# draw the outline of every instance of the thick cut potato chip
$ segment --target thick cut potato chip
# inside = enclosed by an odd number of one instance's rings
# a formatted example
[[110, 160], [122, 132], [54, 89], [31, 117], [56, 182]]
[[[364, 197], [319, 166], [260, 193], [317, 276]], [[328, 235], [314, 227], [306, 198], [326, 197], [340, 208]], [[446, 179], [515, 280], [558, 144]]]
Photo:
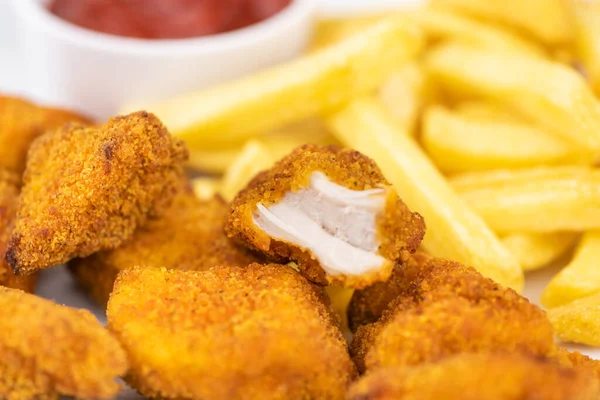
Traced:
[[579, 343], [594, 346], [600, 346], [600, 294], [596, 294], [591, 296], [576, 300], [563, 306], [549, 309], [547, 312], [548, 317], [555, 329], [557, 337], [561, 340], [567, 342]]
[[600, 270], [598, 267], [598, 260], [600, 260], [600, 231], [591, 231], [584, 234], [578, 246], [573, 260], [551, 280], [542, 295], [542, 304], [546, 307], [550, 308], [567, 304], [577, 299], [586, 297], [596, 293], [600, 292]]
[[584, 167], [548, 167], [524, 170], [479, 172], [461, 175], [451, 178], [450, 182], [466, 203], [482, 217], [492, 229], [499, 233], [525, 232], [583, 231], [600, 228], [600, 169]]
[[458, 45], [448, 45], [439, 48], [429, 54], [426, 64], [434, 80], [450, 93], [458, 97], [473, 95], [498, 102], [519, 112], [529, 119], [568, 141], [597, 152], [600, 150], [600, 105], [585, 81], [575, 70], [558, 63], [534, 58], [522, 57], [511, 54], [504, 54], [493, 51], [478, 50]]
[[374, 159], [408, 206], [422, 215], [427, 222], [427, 231], [423, 243], [424, 250], [435, 256], [459, 261], [474, 267], [484, 275], [493, 279], [502, 284], [518, 290], [522, 290], [523, 276], [521, 268], [516, 260], [487, 226], [456, 194], [420, 148], [408, 135], [400, 131], [378, 102], [368, 99], [363, 99], [355, 102], [331, 118], [330, 123], [337, 136], [343, 143], [360, 151]]
[[275, 128], [332, 110], [360, 95], [366, 94], [375, 89], [397, 68], [418, 54], [423, 44], [421, 31], [403, 18], [391, 18], [380, 22], [349, 38], [305, 57], [260, 73], [198, 93], [194, 93], [149, 106], [165, 123], [173, 134], [183, 139], [190, 148], [202, 150], [227, 147], [231, 142], [250, 138], [261, 133], [266, 133]]
[[591, 152], [555, 136], [543, 129], [521, 122], [488, 119], [487, 121], [465, 117], [457, 113], [439, 106], [428, 108], [423, 118], [422, 141], [424, 148], [437, 166], [446, 173], [454, 173], [500, 169], [510, 169], [532, 167], [545, 165], [576, 164], [592, 164], [593, 157]]
[[498, 52], [510, 52], [526, 56], [541, 57], [545, 55], [545, 50], [540, 46], [510, 31], [463, 16], [442, 10], [430, 9], [420, 9], [410, 14], [410, 18], [417, 22], [423, 29], [427, 37], [432, 40], [450, 40]]
[[431, 4], [435, 7], [441, 7], [475, 16], [487, 21], [499, 22], [521, 30], [535, 37], [544, 43], [552, 45], [568, 42], [572, 35], [570, 24], [565, 14], [565, 9], [561, 0], [432, 0]]
[[568, 232], [557, 232], [555, 233], [544, 233], [540, 234], [532, 233], [528, 234], [524, 233], [515, 233], [507, 235], [502, 238], [502, 242], [506, 247], [519, 261], [525, 271], [529, 271], [536, 270], [548, 265], [566, 253], [574, 244], [579, 234]]

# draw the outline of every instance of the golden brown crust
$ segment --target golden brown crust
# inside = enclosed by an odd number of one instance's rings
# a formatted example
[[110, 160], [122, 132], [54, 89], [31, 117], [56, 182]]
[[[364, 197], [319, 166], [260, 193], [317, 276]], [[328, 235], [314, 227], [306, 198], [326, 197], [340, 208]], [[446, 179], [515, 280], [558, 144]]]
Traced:
[[121, 387], [113, 380], [126, 372], [128, 365], [126, 355], [119, 344], [91, 313], [62, 306], [18, 290], [0, 287], [0, 308], [3, 314], [0, 323], [0, 398], [22, 399], [27, 398], [55, 398], [58, 393], [83, 398], [110, 398], [117, 394]]
[[302, 273], [310, 280], [320, 284], [337, 283], [355, 287], [363, 287], [373, 282], [387, 279], [392, 271], [393, 261], [400, 259], [405, 252], [415, 252], [426, 230], [422, 217], [416, 213], [412, 213], [404, 203], [396, 196], [389, 196], [385, 214], [378, 219], [379, 236], [381, 243], [379, 254], [391, 261], [380, 271], [364, 277], [336, 276], [327, 275], [311, 252], [286, 242], [275, 240], [253, 223], [253, 214], [259, 202], [266, 206], [277, 203], [288, 191], [296, 191], [308, 185], [310, 176], [315, 171], [322, 172], [335, 183], [353, 190], [363, 190], [390, 185], [384, 177], [374, 161], [354, 150], [333, 146], [303, 145], [281, 160], [271, 169], [258, 174], [234, 200], [226, 225], [227, 235], [279, 261], [290, 260], [297, 262]]
[[25, 168], [28, 149], [33, 140], [47, 131], [57, 128], [69, 122], [90, 123], [89, 119], [70, 111], [37, 106], [22, 99], [0, 95], [0, 168], [4, 168], [21, 175]]
[[122, 271], [117, 279], [108, 307], [109, 327], [120, 339], [128, 352], [132, 365], [127, 381], [146, 396], [167, 398], [254, 399], [342, 399], [355, 372], [340, 331], [335, 327], [329, 310], [323, 303], [324, 290], [310, 283], [291, 268], [276, 264], [266, 265], [252, 264], [246, 268], [232, 267], [219, 267], [204, 271], [185, 271], [161, 269], [135, 268]]
[[35, 289], [36, 279], [36, 275], [22, 276], [15, 276], [10, 266], [4, 260], [5, 253], [10, 235], [14, 226], [14, 220], [16, 215], [19, 192], [18, 182], [21, 180], [19, 175], [0, 168], [0, 267], [0, 286], [4, 286], [23, 290], [27, 292], [32, 293]]
[[181, 141], [174, 139], [155, 116], [146, 112], [137, 112], [126, 116], [114, 118], [100, 128], [71, 124], [39, 137], [30, 148], [15, 228], [5, 258], [17, 274], [29, 274], [40, 269], [63, 263], [75, 257], [83, 257], [103, 249], [115, 248], [132, 235], [136, 227], [144, 224], [149, 217], [161, 215], [170, 204], [183, 174], [183, 162], [187, 156], [187, 151]]
[[382, 368], [364, 377], [353, 385], [347, 396], [347, 400], [452, 400], [456, 399], [469, 400], [535, 400], [539, 399], [552, 400], [596, 400], [600, 395], [600, 382], [588, 374], [574, 369], [562, 367], [552, 361], [515, 354], [471, 354], [467, 353], [450, 357], [437, 363], [431, 363], [409, 368], [401, 367]]
[[415, 283], [417, 275], [432, 258], [422, 253], [415, 253], [406, 259], [396, 264], [388, 280], [384, 282], [379, 282], [360, 290], [355, 290], [348, 306], [348, 316], [349, 328], [354, 332], [359, 326], [375, 322], [379, 319], [388, 306], [390, 302], [394, 300], [399, 296], [408, 292]]
[[556, 349], [553, 338], [553, 330], [544, 312], [511, 289], [506, 289], [489, 279], [482, 276], [472, 268], [455, 262], [434, 259], [429, 265], [419, 273], [409, 291], [395, 299], [377, 322], [362, 326], [357, 330], [351, 350], [354, 360], [361, 371], [383, 366], [407, 366], [425, 362], [432, 362], [462, 352], [487, 352], [500, 350], [546, 356], [555, 355]]
[[160, 218], [152, 220], [136, 231], [133, 236], [117, 249], [101, 251], [83, 259], [74, 259], [69, 264], [77, 279], [101, 305], [106, 305], [116, 277], [121, 270], [134, 266], [187, 270], [203, 270], [217, 265], [224, 266], [247, 266], [259, 259], [245, 248], [239, 247], [227, 238], [223, 230], [223, 224], [229, 208], [223, 200], [216, 197], [207, 201], [198, 200], [188, 187], [177, 195], [168, 211]]
[[579, 371], [585, 372], [590, 374], [596, 377], [600, 382], [600, 361], [589, 357], [577, 351], [569, 351], [561, 347], [558, 351], [557, 357], [560, 363], [564, 366], [573, 368]]

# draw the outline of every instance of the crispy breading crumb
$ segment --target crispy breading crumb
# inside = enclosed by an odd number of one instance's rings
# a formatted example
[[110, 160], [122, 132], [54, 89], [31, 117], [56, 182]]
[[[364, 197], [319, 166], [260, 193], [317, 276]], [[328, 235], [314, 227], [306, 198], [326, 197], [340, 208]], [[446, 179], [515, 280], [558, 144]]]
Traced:
[[71, 122], [88, 124], [92, 122], [81, 115], [65, 110], [37, 106], [22, 99], [0, 95], [0, 168], [4, 168], [21, 175], [25, 168], [28, 149], [34, 139], [46, 132]]
[[377, 217], [377, 237], [380, 242], [377, 252], [388, 261], [384, 267], [366, 274], [354, 276], [348, 274], [332, 275], [326, 273], [315, 256], [308, 250], [291, 243], [272, 238], [253, 221], [253, 215], [259, 203], [266, 207], [279, 203], [286, 194], [307, 187], [314, 172], [322, 172], [331, 182], [352, 190], [360, 191], [384, 187], [393, 191], [374, 161], [354, 150], [332, 146], [303, 145], [281, 160], [271, 169], [258, 174], [234, 200], [226, 225], [227, 235], [277, 260], [292, 260], [297, 263], [302, 273], [309, 279], [319, 284], [338, 283], [348, 286], [360, 288], [377, 281], [387, 280], [395, 262], [406, 253], [415, 251], [423, 238], [425, 227], [422, 217], [416, 213], [412, 213], [396, 194], [387, 197], [384, 214]]
[[6, 259], [17, 274], [27, 274], [66, 262], [75, 257], [84, 257], [100, 250], [114, 248], [130, 237], [138, 226], [143, 225], [149, 217], [161, 215], [170, 204], [183, 174], [183, 162], [187, 157], [187, 150], [181, 141], [174, 139], [155, 116], [146, 112], [139, 112], [114, 118], [101, 127], [88, 127], [78, 124], [70, 124], [39, 137], [30, 148], [14, 233], [9, 242]]
[[101, 305], [106, 305], [118, 272], [132, 266], [189, 270], [203, 270], [217, 265], [224, 266], [247, 266], [259, 259], [245, 248], [237, 246], [227, 238], [223, 230], [223, 222], [230, 207], [220, 198], [216, 197], [210, 200], [204, 201], [197, 199], [188, 186], [176, 196], [171, 206], [161, 218], [150, 220], [147, 224], [140, 228], [121, 246], [112, 250], [101, 251], [83, 259], [74, 259], [69, 263], [69, 267], [79, 281]]
[[5, 399], [56, 398], [58, 394], [73, 396], [80, 398], [110, 398], [117, 394], [121, 387], [114, 380], [125, 373], [128, 367], [127, 356], [117, 341], [88, 311], [72, 309], [15, 289], [0, 287], [0, 308], [2, 315], [0, 319], [0, 398]]
[[471, 354], [467, 353], [453, 356], [436, 363], [427, 363], [413, 367], [392, 367], [379, 369], [361, 379], [353, 385], [347, 396], [347, 400], [477, 400], [531, 400], [535, 399], [554, 400], [596, 400], [600, 395], [600, 382], [592, 376], [584, 372], [569, 368], [562, 367], [553, 361], [516, 354]]
[[25, 276], [15, 276], [10, 266], [4, 261], [4, 257], [10, 235], [11, 235], [17, 210], [17, 206], [19, 194], [19, 186], [20, 176], [7, 170], [0, 168], [0, 267], [0, 286], [4, 286], [23, 290], [30, 293], [34, 291], [37, 277], [36, 274]]
[[109, 327], [121, 341], [129, 355], [132, 367], [126, 380], [145, 396], [166, 398], [255, 399], [342, 399], [355, 372], [340, 331], [334, 324], [330, 310], [325, 304], [323, 288], [312, 284], [291, 268], [285, 266], [252, 264], [246, 268], [234, 267], [217, 267], [204, 271], [187, 271], [147, 268], [126, 269], [119, 274], [107, 310]]

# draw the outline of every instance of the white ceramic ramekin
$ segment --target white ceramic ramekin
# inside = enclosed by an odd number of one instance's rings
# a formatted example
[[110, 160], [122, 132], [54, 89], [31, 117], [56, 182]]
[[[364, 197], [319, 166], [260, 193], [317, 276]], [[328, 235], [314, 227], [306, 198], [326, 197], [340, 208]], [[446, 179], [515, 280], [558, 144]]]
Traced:
[[113, 36], [84, 29], [64, 21], [48, 12], [44, 6], [45, 0], [12, 0], [17, 22], [18, 36], [27, 93], [36, 99], [78, 110], [98, 118], [104, 118], [114, 113], [125, 104], [148, 103], [168, 97], [205, 88], [220, 82], [247, 74], [255, 70], [287, 60], [301, 52], [309, 39], [314, 20], [315, 0], [293, 0], [291, 4], [272, 18], [243, 29], [227, 33], [199, 38], [171, 40], [145, 40]]

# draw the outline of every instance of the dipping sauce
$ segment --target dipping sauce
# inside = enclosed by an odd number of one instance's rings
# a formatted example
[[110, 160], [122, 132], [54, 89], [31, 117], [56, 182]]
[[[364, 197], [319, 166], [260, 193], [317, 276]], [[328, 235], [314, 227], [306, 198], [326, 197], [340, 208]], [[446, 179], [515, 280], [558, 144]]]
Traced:
[[56, 16], [81, 27], [104, 33], [121, 36], [146, 39], [175, 39], [205, 36], [231, 31], [248, 26], [271, 17], [286, 7], [293, 0], [52, 0], [47, 8]]

